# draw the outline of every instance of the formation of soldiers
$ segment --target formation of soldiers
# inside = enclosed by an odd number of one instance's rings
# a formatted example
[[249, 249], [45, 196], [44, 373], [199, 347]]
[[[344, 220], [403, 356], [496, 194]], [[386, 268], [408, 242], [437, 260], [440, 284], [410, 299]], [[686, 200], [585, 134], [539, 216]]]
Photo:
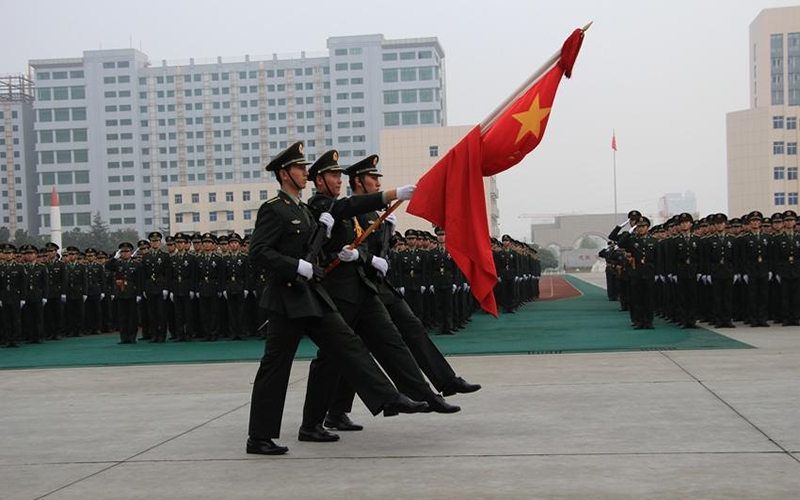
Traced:
[[609, 237], [609, 246], [599, 253], [606, 261], [607, 292], [609, 300], [619, 300], [621, 310], [629, 312], [635, 329], [653, 329], [653, 317], [660, 317], [685, 329], [695, 327], [699, 321], [718, 328], [735, 328], [734, 321], [740, 321], [753, 327], [769, 327], [768, 320], [784, 325], [800, 325], [800, 235], [797, 230], [797, 214], [791, 210], [765, 217], [758, 210], [741, 217], [729, 219], [725, 214], [716, 213], [695, 221], [690, 213], [678, 214], [662, 224], [651, 227], [649, 220], [636, 210], [628, 212], [628, 221], [614, 228]]
[[497, 275], [497, 283], [494, 293], [499, 306], [503, 312], [513, 314], [520, 305], [539, 299], [539, 282], [541, 275], [541, 263], [539, 259], [537, 250], [531, 245], [515, 240], [508, 235], [503, 235], [501, 240], [492, 239], [493, 256]]

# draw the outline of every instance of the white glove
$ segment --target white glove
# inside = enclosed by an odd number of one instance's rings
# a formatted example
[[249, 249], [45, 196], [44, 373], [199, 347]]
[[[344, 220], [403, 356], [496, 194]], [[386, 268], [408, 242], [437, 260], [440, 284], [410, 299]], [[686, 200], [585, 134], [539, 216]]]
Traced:
[[421, 286], [420, 291], [420, 293], [423, 293], [423, 295], [426, 289], [426, 287], [425, 286]]
[[385, 276], [389, 269], [389, 265], [387, 261], [381, 257], [373, 256], [371, 262], [371, 266], [376, 269], [381, 276]]
[[618, 225], [620, 226], [618, 227], [623, 228], [629, 224], [630, 224], [630, 220], [628, 219], [627, 219], [622, 223]]
[[217, 292], [217, 296], [218, 298], [222, 298], [223, 297], [223, 293], [221, 292]]
[[776, 280], [778, 284], [781, 284], [781, 278], [780, 276], [776, 274], [775, 277]]
[[324, 212], [320, 214], [319, 222], [326, 226], [326, 234], [329, 239], [331, 236], [332, 229], [334, 225], [334, 220], [332, 216], [329, 212]]
[[711, 275], [707, 275], [707, 282], [709, 285], [713, 285], [712, 279]]
[[737, 274], [735, 274], [733, 278], [733, 284], [735, 284], [741, 279], [741, 275]]
[[434, 293], [434, 285], [430, 285], [428, 289], [429, 289], [430, 293]]
[[0, 307], [2, 307], [2, 302], [0, 299]]
[[308, 280], [310, 280], [313, 276], [313, 268], [312, 264], [302, 259], [299, 259], [298, 264], [297, 273]]
[[389, 226], [389, 232], [393, 232], [397, 225], [397, 219], [396, 215], [394, 213], [390, 214], [386, 217], [385, 221]]
[[744, 276], [743, 274], [743, 279], [745, 283], [745, 284], [749, 284], [749, 276], [745, 274]]
[[246, 300], [249, 294], [249, 291], [248, 290], [244, 290], [244, 297]]
[[657, 275], [655, 276], [654, 277], [654, 282], [657, 283], [659, 282], [660, 278], [661, 277]]
[[252, 292], [255, 298], [258, 298], [258, 292], [255, 290]]
[[359, 257], [359, 253], [356, 249], [352, 249], [346, 244], [338, 254], [338, 258], [343, 262], [352, 262], [356, 261]]
[[452, 287], [452, 294], [455, 294], [457, 290], [457, 285], [453, 284]]
[[222, 294], [223, 297], [227, 300], [228, 298], [227, 291], [223, 291]]
[[502, 281], [502, 277], [498, 276], [497, 278], [497, 282], [500, 283], [502, 283], [503, 279]]
[[26, 301], [25, 300], [21, 300], [20, 303], [20, 308], [24, 308], [24, 307], [26, 303]]
[[117, 250], [114, 255], [113, 258], [115, 259], [119, 259], [120, 254], [120, 250]]
[[195, 293], [194, 291], [190, 291], [189, 294], [190, 299], [193, 300], [195, 297]]
[[66, 295], [64, 294], [63, 293], [60, 297], [61, 302], [64, 303], [66, 302]]
[[143, 292], [142, 295], [145, 298], [143, 299], [147, 299], [147, 292]]
[[399, 287], [398, 290], [400, 293], [400, 294], [404, 296], [405, 294], [405, 288], [403, 287]]
[[112, 294], [110, 297], [112, 301], [113, 300], [115, 299], [115, 295]]
[[43, 306], [47, 304], [47, 300], [46, 298], [42, 298], [42, 302], [41, 302]]
[[87, 299], [87, 296], [86, 295], [82, 295], [82, 299], [84, 303]]
[[166, 300], [168, 298], [169, 294], [168, 290], [162, 290], [162, 296], [163, 300]]
[[677, 284], [678, 282], [678, 277], [676, 275], [672, 275], [672, 280], [674, 284]]
[[136, 302], [137, 304], [141, 302], [142, 298], [141, 296], [136, 296]]
[[174, 302], [174, 294], [175, 293], [171, 292], [169, 294], [169, 300], [173, 302]]
[[770, 272], [768, 272], [768, 281], [770, 281], [771, 282], [773, 278], [773, 274], [770, 270]]
[[411, 199], [415, 191], [416, 187], [415, 185], [407, 185], [397, 188], [396, 191], [397, 199], [406, 201]]
[[105, 296], [105, 293], [101, 293], [100, 295], [100, 299], [101, 301], [104, 300]]
[[471, 288], [471, 286], [467, 283], [465, 283], [465, 291], [469, 291]]
[[703, 275], [699, 273], [697, 274], [696, 275], [696, 281], [698, 281], [699, 282], [702, 278]]

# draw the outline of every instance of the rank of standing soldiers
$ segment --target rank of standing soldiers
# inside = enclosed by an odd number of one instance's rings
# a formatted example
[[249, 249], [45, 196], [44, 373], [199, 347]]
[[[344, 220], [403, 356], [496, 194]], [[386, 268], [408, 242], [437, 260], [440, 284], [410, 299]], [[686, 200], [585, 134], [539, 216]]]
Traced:
[[[154, 343], [165, 342], [168, 337], [177, 343], [194, 340], [213, 341], [222, 338], [236, 340], [263, 335], [258, 328], [267, 321], [267, 311], [257, 306], [267, 282], [267, 271], [253, 265], [248, 256], [250, 236], [179, 233], [165, 238], [158, 232], [152, 232], [135, 246], [123, 241], [114, 257], [93, 248], [82, 251], [70, 245], [62, 253], [56, 244], [48, 243], [41, 250], [26, 244], [17, 249], [11, 244], [0, 245], [0, 341], [4, 347], [18, 347], [21, 342], [38, 343], [48, 340], [120, 331], [120, 344], [134, 344], [139, 339]], [[442, 335], [450, 335], [464, 328], [478, 307], [463, 274], [444, 247], [445, 233], [437, 227], [434, 233], [413, 229], [392, 235], [387, 277], [396, 287], [427, 330]], [[502, 241], [491, 239], [498, 280], [495, 293], [502, 312], [512, 313], [521, 305], [538, 297], [541, 269], [535, 248], [504, 235]]]
[[800, 325], [800, 237], [796, 225], [797, 214], [791, 210], [765, 217], [758, 210], [741, 217], [728, 219], [725, 214], [717, 213], [695, 221], [689, 213], [678, 214], [660, 225], [650, 227], [650, 221], [635, 210], [628, 213], [628, 220], [614, 229], [609, 236], [609, 246], [600, 252], [606, 263], [607, 290], [609, 300], [619, 300], [621, 311], [629, 311], [633, 327], [637, 329], [653, 329], [653, 317], [660, 317], [685, 329], [695, 328], [699, 321], [717, 328], [735, 328], [734, 321], [740, 321], [752, 327], [769, 327], [768, 319], [783, 326]]

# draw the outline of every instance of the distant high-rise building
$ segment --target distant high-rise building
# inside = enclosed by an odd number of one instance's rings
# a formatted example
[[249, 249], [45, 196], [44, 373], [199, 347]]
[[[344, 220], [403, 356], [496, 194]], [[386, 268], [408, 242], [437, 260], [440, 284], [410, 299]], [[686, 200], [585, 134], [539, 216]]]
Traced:
[[798, 210], [798, 194], [800, 187], [798, 176], [798, 112], [800, 108], [800, 6], [762, 10], [750, 26], [749, 45], [750, 109], [727, 113], [727, 150], [728, 212], [736, 217], [756, 209], [768, 214], [789, 209]]
[[[48, 233], [50, 192], [55, 184], [60, 196], [64, 232], [77, 227], [88, 229], [96, 212], [114, 229], [133, 228], [142, 233], [155, 228], [167, 231], [194, 216], [190, 206], [183, 215], [170, 212], [169, 188], [269, 181], [262, 169], [270, 157], [296, 140], [304, 140], [310, 161], [327, 149], [338, 148], [344, 165], [380, 150], [380, 129], [446, 125], [444, 53], [436, 38], [387, 40], [381, 35], [330, 37], [326, 56], [283, 59], [245, 56], [237, 61], [189, 61], [184, 64], [153, 64], [145, 54], [134, 49], [85, 51], [82, 58], [30, 60], [37, 88], [35, 100], [38, 167], [38, 211], [43, 233]], [[234, 219], [237, 227], [244, 212], [231, 209]]]
[[35, 189], [36, 183], [35, 163], [34, 114], [33, 110], [34, 92], [32, 82], [24, 76], [15, 75], [0, 77], [0, 191], [2, 203], [0, 207], [0, 226], [9, 229], [12, 239], [18, 229], [37, 234], [39, 220], [35, 210], [37, 206]]

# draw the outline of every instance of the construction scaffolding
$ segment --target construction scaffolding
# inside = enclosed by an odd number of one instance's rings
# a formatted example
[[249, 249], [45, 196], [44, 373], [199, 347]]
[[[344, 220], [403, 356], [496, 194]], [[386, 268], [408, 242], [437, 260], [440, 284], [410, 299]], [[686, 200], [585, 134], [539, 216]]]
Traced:
[[21, 75], [10, 75], [8, 76], [0, 76], [0, 102], [19, 103], [26, 103], [31, 104], [34, 100], [34, 85], [33, 81], [26, 77]]

